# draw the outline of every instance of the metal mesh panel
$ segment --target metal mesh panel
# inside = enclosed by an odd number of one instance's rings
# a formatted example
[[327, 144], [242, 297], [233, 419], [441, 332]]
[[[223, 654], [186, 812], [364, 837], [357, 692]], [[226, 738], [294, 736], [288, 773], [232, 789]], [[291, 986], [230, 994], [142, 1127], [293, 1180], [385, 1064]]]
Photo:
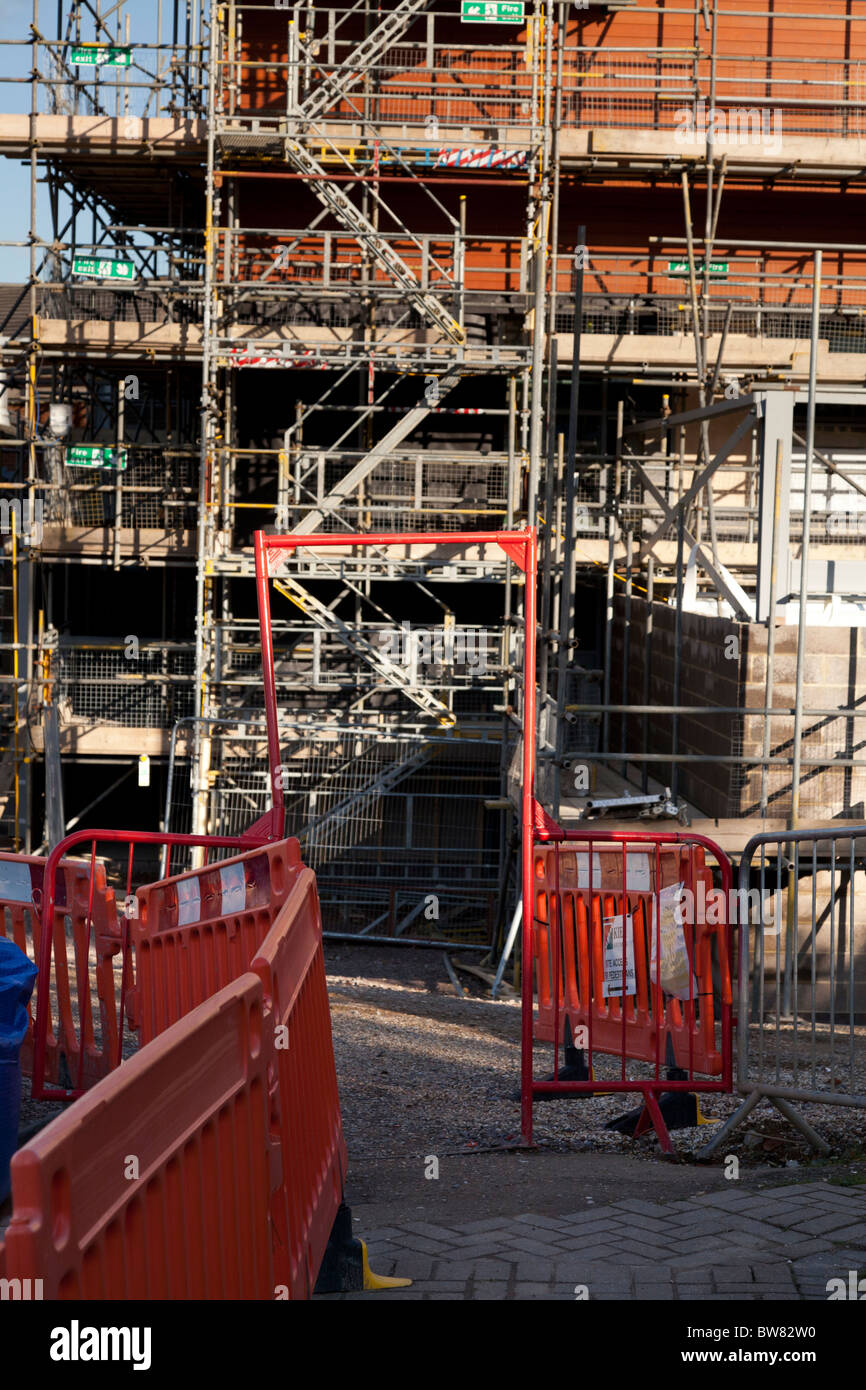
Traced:
[[349, 849], [365, 842], [378, 832], [382, 822], [382, 797], [396, 779], [403, 779], [423, 755], [420, 741], [379, 737], [372, 739], [348, 735], [335, 741], [323, 739], [307, 745], [295, 744], [286, 765], [287, 829], [301, 839], [307, 861], [316, 868]]
[[608, 125], [618, 127], [672, 128], [678, 124], [677, 110], [690, 104], [694, 95], [694, 68], [690, 59], [672, 57], [660, 52], [654, 56], [604, 53], [594, 50], [572, 52], [563, 84], [563, 124], [571, 126]]
[[194, 650], [189, 647], [141, 643], [136, 658], [125, 657], [123, 646], [60, 646], [56, 658], [57, 694], [62, 721], [85, 719], [121, 727], [166, 729], [173, 727], [175, 720], [191, 713], [193, 705]]
[[182, 323], [201, 322], [203, 300], [202, 296], [187, 292], [180, 294], [173, 288], [170, 295], [142, 290], [116, 289], [69, 285], [59, 289], [42, 289], [39, 293], [38, 314], [43, 318], [62, 321], [85, 320], [147, 324]]
[[51, 494], [50, 520], [60, 524], [87, 527], [100, 527], [117, 524], [126, 529], [193, 530], [196, 524], [196, 479], [199, 463], [187, 453], [163, 448], [147, 449], [124, 445], [127, 464], [118, 477], [113, 469], [90, 469], [61, 465], [60, 475], [62, 486]]
[[137, 453], [130, 449], [128, 466], [121, 480], [121, 526], [132, 528], [151, 528], [168, 530], [193, 529], [196, 524], [195, 480], [198, 470], [197, 462], [190, 457], [172, 453]]

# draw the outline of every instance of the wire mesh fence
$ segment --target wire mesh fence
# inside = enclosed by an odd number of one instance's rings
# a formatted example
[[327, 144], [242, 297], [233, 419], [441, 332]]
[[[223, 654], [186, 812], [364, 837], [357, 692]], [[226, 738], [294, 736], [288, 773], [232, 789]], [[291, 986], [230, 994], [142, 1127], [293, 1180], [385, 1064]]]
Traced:
[[56, 681], [56, 698], [62, 723], [83, 722], [133, 728], [171, 729], [177, 719], [190, 715], [193, 707], [194, 650], [189, 644], [135, 642], [134, 647], [121, 643], [85, 644], [62, 638], [57, 650], [53, 670]]
[[[92, 528], [114, 527], [133, 531], [152, 530], [175, 532], [194, 532], [197, 522], [197, 489], [198, 459], [190, 449], [177, 449], [160, 445], [143, 447], [123, 444], [118, 451], [113, 438], [103, 444], [112, 456], [113, 467], [80, 467], [70, 462], [70, 446], [51, 445], [54, 477], [59, 480], [47, 489], [47, 520], [51, 525]], [[118, 469], [115, 454], [119, 454], [122, 466]]]
[[[728, 336], [809, 340], [814, 277], [812, 252], [770, 250], [766, 252], [729, 251], [720, 243], [714, 250], [705, 286], [701, 256], [695, 258], [700, 329], [717, 336], [727, 327]], [[689, 295], [688, 263], [683, 248], [673, 248], [669, 253], [621, 255], [590, 251], [585, 265], [581, 331], [587, 334], [688, 337], [694, 333]], [[819, 335], [831, 352], [866, 353], [866, 258], [862, 252], [829, 253], [821, 281]], [[553, 280], [558, 293], [554, 330], [565, 333], [574, 332], [574, 309], [567, 299], [573, 294], [575, 271], [572, 259], [559, 256]]]
[[[539, 44], [468, 41], [465, 29], [457, 38], [453, 15], [433, 12], [416, 18], [409, 30], [365, 63], [361, 81], [351, 81], [358, 70], [354, 55], [365, 34], [364, 22], [352, 8], [311, 7], [305, 14], [305, 42], [296, 47], [275, 15], [238, 4], [220, 14], [216, 84], [218, 121], [262, 129], [262, 122], [298, 107], [321, 79], [321, 64], [344, 79], [327, 113], [329, 126], [379, 125], [408, 137], [419, 129], [432, 138], [465, 130], [492, 134], [502, 146], [525, 138], [536, 121], [535, 85], [540, 64]], [[376, 27], [368, 21], [367, 34]]]
[[[752, 146], [789, 136], [811, 135], [857, 137], [866, 131], [866, 65], [861, 59], [834, 60], [816, 55], [786, 56], [759, 52], [763, 40], [757, 39], [758, 52], [736, 56], [716, 55], [713, 88], [709, 61], [696, 51], [678, 53], [673, 45], [652, 50], [622, 50], [609, 53], [597, 47], [569, 48], [563, 75], [563, 118], [566, 125], [581, 127], [639, 128], [679, 132], [684, 141], [705, 139], [707, 122], [712, 118], [717, 149], [724, 149], [727, 141]], [[714, 106], [708, 111], [710, 90], [714, 91]]]
[[[484, 526], [484, 516], [495, 516], [501, 526], [508, 509], [508, 458], [499, 453], [452, 451], [445, 453], [408, 451], [384, 456], [358, 485], [340, 495], [339, 509], [331, 508], [318, 529], [392, 531], [428, 530], [457, 532]], [[288, 528], [293, 526], [331, 494], [336, 495], [342, 481], [364, 454], [360, 451], [309, 450], [298, 454], [289, 461], [294, 483], [284, 506]]]

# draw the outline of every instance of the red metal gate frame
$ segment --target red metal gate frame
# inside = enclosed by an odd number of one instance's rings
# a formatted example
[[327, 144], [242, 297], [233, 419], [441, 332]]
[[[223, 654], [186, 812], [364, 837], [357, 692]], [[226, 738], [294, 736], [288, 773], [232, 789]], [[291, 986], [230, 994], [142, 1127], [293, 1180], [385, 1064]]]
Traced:
[[524, 1142], [532, 1142], [532, 1028], [533, 1016], [532, 885], [533, 819], [535, 767], [536, 679], [537, 535], [535, 526], [516, 531], [468, 531], [460, 533], [317, 533], [298, 535], [271, 535], [259, 530], [254, 535], [257, 591], [260, 624], [269, 763], [275, 824], [283, 828], [285, 798], [279, 775], [280, 753], [272, 629], [268, 580], [278, 571], [269, 567], [268, 556], [283, 551], [337, 547], [434, 545], [464, 548], [468, 545], [497, 545], [525, 574], [524, 647], [523, 769], [521, 802], [522, 906], [521, 1126]]

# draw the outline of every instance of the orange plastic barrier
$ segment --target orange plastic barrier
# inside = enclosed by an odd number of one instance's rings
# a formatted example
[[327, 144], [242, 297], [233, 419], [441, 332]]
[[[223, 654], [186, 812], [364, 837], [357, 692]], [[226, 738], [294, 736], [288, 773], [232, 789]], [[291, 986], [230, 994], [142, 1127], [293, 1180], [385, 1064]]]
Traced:
[[[82, 1040], [84, 1049], [82, 1083], [88, 1087], [118, 1064], [118, 1013], [113, 958], [122, 950], [114, 890], [107, 884], [104, 864], [95, 862], [92, 904], [90, 898], [90, 864], [83, 861], [63, 860], [57, 878], [53, 931], [53, 973], [46, 1059], [46, 1078], [64, 1086], [78, 1077]], [[38, 965], [39, 961], [45, 858], [4, 853], [0, 855], [0, 935], [9, 936]], [[21, 1051], [24, 1074], [32, 1074], [35, 995], [31, 1005], [29, 1030]], [[94, 1024], [94, 1007], [99, 1011], [98, 1033]]]
[[275, 1278], [294, 1298], [310, 1297], [342, 1197], [347, 1161], [339, 1101], [322, 944], [321, 918], [314, 873], [305, 867], [297, 879], [291, 893], [251, 966], [263, 983], [266, 1004], [265, 1031], [274, 1041], [274, 1068], [269, 1073], [272, 1121], [278, 1125], [283, 1181], [275, 1191], [272, 1204]]
[[73, 1105], [12, 1158], [13, 1214], [0, 1262], [6, 1279], [42, 1279], [44, 1299], [293, 1299], [310, 1297], [342, 1198], [347, 1159], [340, 1112], [322, 948], [321, 921], [314, 874], [298, 864], [295, 841], [271, 862], [271, 874], [291, 871], [291, 887], [277, 886], [283, 903], [249, 970], [169, 1027]]
[[13, 1218], [6, 1235], [5, 1277], [42, 1280], [44, 1299], [145, 1300], [273, 1298], [269, 1209], [272, 1183], [269, 1160], [267, 1072], [269, 1050], [263, 1046], [261, 982], [248, 972], [188, 1015], [94, 1087], [12, 1157]]
[[144, 1045], [247, 969], [302, 870], [297, 839], [280, 841], [138, 889], [138, 918], [130, 922], [135, 961], [135, 986], [129, 997], [129, 1015]]
[[[693, 1074], [720, 1075], [725, 1067], [714, 1009], [714, 963], [722, 1006], [732, 1000], [726, 909], [709, 897], [714, 885], [701, 845], [636, 843], [628, 846], [627, 873], [624, 877], [624, 843], [589, 842], [585, 845], [548, 845], [534, 848], [535, 900], [534, 930], [537, 1004], [534, 1032], [536, 1039], [552, 1042], [563, 1041], [566, 1019], [578, 1047], [664, 1066], [669, 1059], [667, 1039], [671, 1044], [676, 1065]], [[652, 977], [653, 941], [660, 933], [653, 925], [656, 890], [681, 885], [693, 895], [696, 922], [684, 921], [681, 928], [692, 971], [691, 997], [676, 998], [665, 993]], [[618, 967], [605, 978], [605, 955], [611, 932], [619, 933], [619, 943], [611, 957]], [[623, 928], [623, 917], [631, 916], [631, 932]]]

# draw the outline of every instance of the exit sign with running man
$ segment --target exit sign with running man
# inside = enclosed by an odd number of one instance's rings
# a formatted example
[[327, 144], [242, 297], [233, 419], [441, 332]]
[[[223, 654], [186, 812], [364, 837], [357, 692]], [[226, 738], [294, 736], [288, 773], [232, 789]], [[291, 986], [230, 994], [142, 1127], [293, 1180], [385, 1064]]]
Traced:
[[505, 3], [501, 0], [461, 0], [461, 20], [465, 22], [488, 23], [523, 23], [525, 5], [522, 0], [517, 3]]

